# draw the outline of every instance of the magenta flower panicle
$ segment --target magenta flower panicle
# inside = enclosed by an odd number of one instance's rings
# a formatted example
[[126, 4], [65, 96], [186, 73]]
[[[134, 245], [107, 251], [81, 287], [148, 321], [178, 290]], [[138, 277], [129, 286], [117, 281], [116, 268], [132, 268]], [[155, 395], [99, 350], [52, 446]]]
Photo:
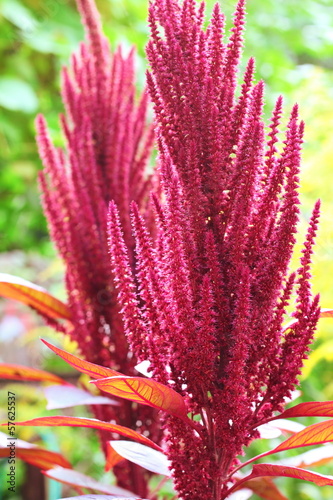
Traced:
[[[319, 202], [314, 208], [299, 270], [292, 274], [289, 269], [299, 220], [298, 178], [304, 125], [299, 121], [297, 105], [293, 108], [283, 143], [279, 146], [279, 128], [282, 111], [282, 99], [278, 98], [266, 136], [263, 119], [263, 82], [253, 83], [254, 59], [248, 62], [239, 96], [236, 97], [237, 72], [243, 41], [245, 1], [239, 0], [230, 39], [223, 41], [224, 18], [217, 3], [207, 29], [203, 28], [204, 8], [193, 0], [151, 0], [149, 17], [151, 35], [147, 50], [150, 68], [147, 75], [149, 90], [154, 106], [159, 155], [159, 167], [163, 189], [163, 204], [155, 199], [157, 232], [156, 241], [152, 239], [135, 203], [132, 212], [132, 223], [136, 246], [136, 275], [132, 274], [130, 257], [121, 233], [120, 217], [113, 202], [110, 210], [109, 235], [113, 269], [115, 273], [126, 333], [133, 350], [140, 360], [149, 359], [153, 378], [177, 390], [186, 400], [189, 413], [201, 417], [202, 432], [198, 433], [173, 417], [165, 419], [167, 455], [171, 461], [175, 486], [180, 498], [192, 500], [218, 500], [227, 496], [228, 478], [245, 446], [258, 436], [257, 427], [282, 408], [295, 385], [314, 333], [319, 314], [318, 297], [312, 297], [310, 282], [310, 262], [319, 213]], [[286, 331], [283, 325], [292, 297], [296, 297], [293, 323]]]
[[[145, 91], [137, 103], [134, 73], [134, 52], [124, 55], [120, 47], [113, 54], [102, 32], [99, 15], [92, 0], [78, 0], [78, 5], [85, 28], [87, 42], [81, 44], [78, 54], [73, 55], [70, 68], [64, 68], [62, 75], [62, 95], [66, 112], [61, 121], [66, 143], [65, 150], [57, 148], [52, 144], [43, 115], [37, 117], [38, 145], [44, 168], [40, 175], [44, 210], [47, 217], [52, 238], [65, 265], [68, 300], [74, 328], [65, 331], [76, 341], [82, 354], [89, 361], [118, 370], [127, 375], [135, 374], [136, 359], [129, 351], [119, 310], [109, 259], [107, 239], [107, 207], [110, 200], [115, 200], [119, 209], [121, 224], [124, 229], [126, 246], [129, 250], [131, 265], [134, 260], [133, 250], [134, 246], [130, 223], [130, 201], [135, 200], [144, 216], [149, 220], [148, 194], [154, 183], [154, 177], [146, 173], [153, 142], [153, 131], [146, 119], [148, 96]], [[118, 423], [146, 433], [158, 441], [160, 432], [154, 410], [145, 408], [136, 409], [134, 403], [123, 401], [120, 407], [97, 406], [93, 409], [97, 418], [107, 421], [114, 420]], [[146, 475], [138, 470], [134, 464], [124, 464], [115, 467], [118, 484], [133, 491], [142, 496], [146, 496]], [[110, 433], [101, 434], [104, 446], [110, 438]]]

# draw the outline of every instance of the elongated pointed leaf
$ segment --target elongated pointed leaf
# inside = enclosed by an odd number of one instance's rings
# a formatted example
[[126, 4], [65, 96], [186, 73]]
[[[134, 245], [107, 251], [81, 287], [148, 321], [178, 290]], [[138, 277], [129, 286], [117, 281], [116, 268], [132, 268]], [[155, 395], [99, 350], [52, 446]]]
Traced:
[[41, 339], [44, 344], [48, 347], [56, 354], [69, 364], [82, 373], [86, 373], [93, 378], [110, 377], [122, 375], [118, 372], [113, 370], [87, 361], [82, 359], [59, 348], [48, 342], [44, 339]]
[[333, 420], [326, 421], [311, 425], [305, 428], [301, 431], [295, 434], [270, 451], [258, 455], [243, 463], [237, 470], [259, 459], [279, 452], [301, 447], [327, 443], [333, 441]]
[[301, 468], [284, 466], [283, 465], [267, 464], [258, 464], [254, 465], [250, 477], [258, 477], [262, 476], [269, 477], [267, 476], [276, 477], [289, 477], [293, 478], [300, 479], [312, 482], [319, 486], [333, 485], [333, 476], [327, 476], [309, 471]]
[[322, 318], [333, 317], [333, 309], [326, 309], [322, 308], [320, 312], [320, 317]]
[[53, 319], [64, 319], [71, 320], [71, 314], [69, 309], [66, 304], [51, 295], [44, 289], [30, 282], [8, 274], [0, 273], [0, 295], [7, 298], [13, 299], [30, 306], [45, 315]]
[[66, 388], [58, 385], [54, 386], [45, 387], [43, 391], [46, 399], [47, 399], [47, 409], [49, 410], [72, 407], [80, 405], [111, 405], [119, 405], [119, 402], [106, 397], [92, 395], [88, 392], [71, 385], [66, 386]]
[[230, 493], [236, 490], [240, 487], [251, 488], [251, 480], [256, 478], [265, 477], [265, 478], [272, 477], [289, 477], [309, 481], [314, 483], [319, 486], [333, 485], [333, 476], [327, 476], [300, 468], [274, 464], [258, 464], [253, 466], [251, 473], [237, 482], [230, 490]]
[[65, 385], [69, 385], [66, 381], [59, 377], [51, 373], [42, 370], [24, 366], [20, 365], [12, 364], [0, 363], [0, 378], [5, 379], [27, 381], [41, 381], [52, 382], [58, 384]]
[[62, 483], [81, 488], [85, 488], [90, 490], [94, 490], [109, 494], [115, 496], [134, 498], [138, 498], [132, 493], [122, 488], [115, 486], [110, 486], [106, 484], [101, 483], [90, 477], [76, 471], [60, 467], [56, 467], [43, 473], [48, 477]]
[[328, 401], [324, 402], [309, 402], [301, 403], [284, 411], [283, 413], [276, 417], [271, 420], [299, 417], [306, 417], [313, 416], [324, 417], [328, 417], [333, 416], [333, 401]]
[[170, 468], [171, 465], [164, 453], [159, 452], [141, 444], [129, 441], [111, 441], [110, 444], [117, 453], [126, 459], [152, 472], [164, 475], [169, 477], [171, 475]]
[[[59, 427], [63, 426], [74, 427], [83, 427], [112, 432], [134, 440], [151, 447], [161, 452], [161, 448], [146, 437], [131, 429], [115, 424], [113, 424], [95, 419], [77, 417], [61, 416], [49, 416], [47, 417], [42, 417], [20, 422], [16, 422], [16, 426], [22, 425], [23, 426], [51, 426]], [[7, 424], [1, 424], [6, 426]]]
[[306, 446], [326, 443], [327, 442], [333, 441], [333, 421], [331, 420], [326, 421], [311, 425], [307, 427], [301, 431], [295, 434], [279, 445], [275, 449], [268, 453], [265, 453], [265, 456], [269, 454], [291, 449]]
[[183, 419], [187, 419], [185, 402], [182, 396], [172, 389], [162, 384], [150, 379], [146, 379], [139, 377], [133, 377], [119, 376], [93, 381], [92, 381], [98, 388], [113, 395], [153, 407]]
[[[61, 454], [44, 449], [36, 447], [29, 449], [21, 448], [16, 447], [15, 454], [16, 458], [20, 459], [43, 470], [51, 469], [56, 466], [61, 466], [65, 468], [71, 468], [71, 465]], [[0, 458], [8, 458], [9, 454], [8, 449], [0, 449]]]
[[16, 458], [20, 459], [43, 470], [51, 469], [56, 466], [59, 466], [70, 469], [71, 465], [61, 454], [41, 448], [19, 439], [13, 440], [10, 436], [0, 432], [0, 458], [8, 458], [10, 453], [10, 446], [15, 447], [15, 454]]
[[[259, 478], [254, 478], [250, 481], [245, 482], [242, 486], [246, 489], [251, 489], [251, 495], [254, 493], [263, 499], [268, 500], [289, 500], [281, 492], [277, 487], [273, 481], [268, 477], [257, 477]], [[232, 495], [229, 497], [232, 498]]]
[[107, 451], [106, 460], [105, 471], [108, 471], [112, 469], [118, 463], [124, 460], [124, 458], [116, 452], [109, 442], [107, 442]]

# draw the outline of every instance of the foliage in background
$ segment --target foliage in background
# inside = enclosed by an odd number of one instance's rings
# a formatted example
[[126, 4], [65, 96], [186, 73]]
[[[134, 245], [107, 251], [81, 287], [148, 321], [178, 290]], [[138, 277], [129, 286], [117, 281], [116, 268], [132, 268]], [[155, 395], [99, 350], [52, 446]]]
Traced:
[[[0, 82], [0, 251], [15, 249], [35, 250], [52, 253], [36, 189], [35, 177], [40, 165], [34, 140], [34, 118], [37, 112], [43, 112], [47, 117], [55, 142], [61, 143], [57, 118], [58, 113], [62, 108], [59, 96], [59, 70], [83, 36], [82, 30], [73, 0], [0, 0], [0, 58], [2, 65]], [[293, 0], [286, 2], [267, 0], [263, 4], [253, 0], [248, 4], [247, 37], [245, 56], [256, 53], [258, 79], [263, 77], [270, 88], [271, 106], [280, 91], [287, 97], [287, 102], [293, 102], [294, 92], [315, 79], [314, 65], [321, 70], [324, 76], [317, 85], [316, 91], [321, 94], [321, 103], [332, 97], [332, 79], [333, 58], [331, 53], [333, 8], [331, 0]], [[139, 53], [138, 66], [142, 84], [144, 80], [144, 65], [143, 56], [148, 32], [146, 22], [146, 0], [100, 1], [96, 2], [103, 17], [107, 35], [110, 39], [113, 47], [120, 42], [127, 46], [135, 43]], [[223, 9], [229, 19], [235, 5], [235, 0], [223, 0]], [[320, 149], [322, 137], [316, 141], [316, 151]], [[208, 7], [212, 8], [213, 0], [208, 0]]]

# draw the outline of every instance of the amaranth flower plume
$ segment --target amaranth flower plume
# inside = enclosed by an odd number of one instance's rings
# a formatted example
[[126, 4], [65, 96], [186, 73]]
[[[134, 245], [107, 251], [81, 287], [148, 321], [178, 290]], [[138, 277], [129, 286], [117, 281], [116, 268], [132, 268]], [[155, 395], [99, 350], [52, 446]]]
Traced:
[[[128, 345], [120, 316], [109, 260], [106, 227], [107, 205], [112, 198], [117, 201], [125, 234], [126, 245], [132, 256], [134, 243], [131, 235], [129, 209], [130, 200], [135, 200], [143, 213], [147, 214], [148, 194], [154, 178], [146, 173], [153, 141], [153, 131], [146, 118], [148, 96], [145, 91], [137, 104], [134, 74], [134, 51], [124, 56], [120, 47], [112, 54], [109, 45], [102, 32], [99, 15], [92, 0], [78, 0], [78, 5], [85, 28], [87, 41], [81, 44], [78, 54], [73, 55], [70, 69], [63, 69], [62, 94], [66, 112], [61, 121], [66, 141], [65, 151], [53, 146], [43, 116], [37, 117], [38, 145], [44, 168], [40, 175], [40, 183], [43, 195], [43, 203], [52, 238], [65, 265], [68, 302], [73, 320], [74, 328], [66, 332], [77, 342], [81, 352], [87, 360], [118, 370], [127, 375], [135, 373], [136, 358], [129, 354]], [[97, 418], [107, 421], [115, 420], [119, 423], [149, 434], [159, 441], [157, 426], [153, 417], [154, 410], [144, 408], [134, 409], [131, 402], [122, 401], [120, 407], [97, 406], [93, 408]], [[134, 470], [138, 466], [126, 464], [115, 468], [119, 484], [143, 496], [147, 495], [144, 474]], [[102, 436], [104, 444], [111, 438], [108, 433]], [[148, 428], [146, 423], [149, 419], [153, 422]]]
[[[173, 388], [186, 398], [188, 411], [202, 418], [197, 432], [175, 417], [166, 418], [167, 450], [177, 491], [181, 499], [206, 500], [226, 498], [228, 487], [228, 477], [237, 463], [237, 457], [258, 433], [256, 427], [283, 408], [284, 402], [294, 388], [313, 336], [319, 314], [318, 297], [312, 297], [310, 283], [310, 262], [319, 214], [319, 202], [314, 206], [300, 267], [295, 274], [289, 271], [299, 216], [298, 194], [300, 155], [304, 125], [298, 118], [298, 107], [294, 107], [287, 126], [286, 136], [278, 152], [278, 133], [282, 110], [282, 97], [277, 100], [266, 138], [263, 119], [263, 82], [253, 83], [254, 59], [249, 59], [238, 99], [236, 95], [237, 73], [243, 40], [245, 1], [240, 0], [237, 6], [230, 38], [223, 42], [224, 18], [217, 3], [208, 27], [204, 29], [204, 4], [197, 5], [194, 0], [151, 0], [149, 17], [151, 35], [147, 50], [151, 70], [147, 74], [150, 94], [154, 105], [164, 199], [162, 204], [155, 198], [158, 239], [154, 242], [137, 207], [133, 205], [132, 222], [136, 243], [136, 279], [132, 274], [128, 254], [122, 237], [116, 203], [111, 203], [109, 225], [112, 265], [118, 280], [119, 294], [127, 336], [139, 360], [149, 359], [154, 379]], [[293, 325], [285, 331], [283, 324], [293, 293], [296, 297]]]

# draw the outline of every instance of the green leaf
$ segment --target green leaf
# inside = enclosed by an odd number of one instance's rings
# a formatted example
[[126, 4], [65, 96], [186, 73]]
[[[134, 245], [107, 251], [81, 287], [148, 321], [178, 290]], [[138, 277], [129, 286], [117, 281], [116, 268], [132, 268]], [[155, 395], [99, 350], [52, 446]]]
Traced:
[[36, 20], [28, 9], [23, 5], [15, 0], [3, 0], [0, 9], [2, 16], [24, 32], [30, 32], [34, 30], [37, 24]]
[[24, 113], [34, 113], [38, 108], [38, 99], [32, 87], [22, 80], [15, 78], [2, 76], [4, 77], [0, 77], [0, 106], [13, 111], [20, 111]]

